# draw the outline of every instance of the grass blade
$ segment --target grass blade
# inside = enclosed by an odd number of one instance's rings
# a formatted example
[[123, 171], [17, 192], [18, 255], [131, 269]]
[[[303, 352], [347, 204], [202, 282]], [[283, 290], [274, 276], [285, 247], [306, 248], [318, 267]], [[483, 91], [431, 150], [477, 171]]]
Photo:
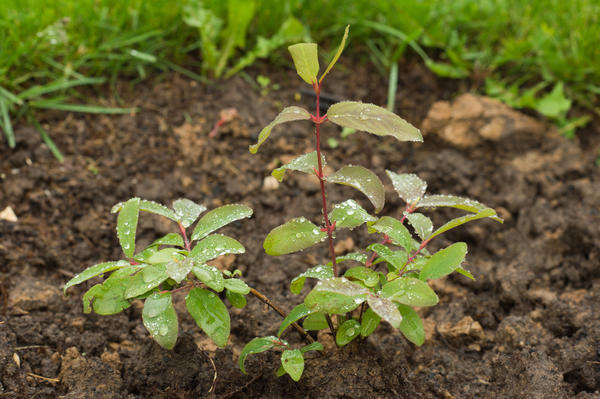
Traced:
[[19, 99], [27, 99], [41, 96], [45, 94], [53, 92], [67, 89], [72, 87], [84, 85], [99, 84], [103, 83], [107, 80], [104, 78], [83, 78], [81, 79], [65, 81], [61, 79], [44, 86], [37, 85], [18, 94]]
[[34, 108], [39, 108], [65, 111], [100, 114], [126, 114], [138, 112], [138, 108], [124, 108], [108, 107], [84, 105], [78, 104], [58, 103], [50, 101], [45, 101], [35, 101], [30, 103], [30, 106]]
[[12, 125], [8, 111], [8, 108], [6, 104], [6, 100], [0, 98], [0, 113], [1, 119], [0, 123], [7, 139], [8, 144], [10, 148], [15, 148], [16, 143], [13, 130]]
[[29, 114], [28, 120], [40, 134], [42, 139], [48, 147], [51, 152], [58, 161], [63, 162], [64, 158], [60, 151], [51, 138], [47, 132], [33, 116]]

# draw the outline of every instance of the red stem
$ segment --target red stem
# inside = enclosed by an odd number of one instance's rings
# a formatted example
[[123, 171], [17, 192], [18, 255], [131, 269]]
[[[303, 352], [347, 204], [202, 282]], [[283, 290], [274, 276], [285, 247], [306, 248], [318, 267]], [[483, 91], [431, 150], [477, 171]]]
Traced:
[[180, 231], [180, 233], [184, 241], [184, 244], [185, 248], [188, 252], [191, 251], [190, 243], [187, 236], [185, 229], [181, 223], [179, 221], [178, 223], [178, 227]]

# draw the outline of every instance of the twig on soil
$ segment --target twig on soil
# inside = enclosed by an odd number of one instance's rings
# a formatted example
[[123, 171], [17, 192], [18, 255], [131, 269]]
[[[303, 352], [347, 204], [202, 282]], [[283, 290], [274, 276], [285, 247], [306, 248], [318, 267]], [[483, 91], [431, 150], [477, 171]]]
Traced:
[[225, 399], [230, 397], [240, 392], [245, 389], [252, 384], [261, 377], [262, 377], [262, 373], [255, 376], [248, 382], [242, 386], [229, 393], [223, 395], [218, 399]]
[[208, 358], [213, 368], [214, 372], [213, 380], [210, 388], [208, 391], [209, 394], [213, 394], [214, 391], [216, 387], [216, 384], [218, 375], [216, 366], [212, 358], [207, 354], [203, 351], [202, 353]]
[[47, 345], [30, 345], [28, 346], [15, 347], [14, 349], [15, 351], [22, 350], [38, 348], [49, 348], [49, 346]]
[[60, 379], [58, 378], [51, 378], [45, 377], [29, 372], [28, 371], [27, 375], [35, 378], [50, 382], [56, 383], [60, 382]]

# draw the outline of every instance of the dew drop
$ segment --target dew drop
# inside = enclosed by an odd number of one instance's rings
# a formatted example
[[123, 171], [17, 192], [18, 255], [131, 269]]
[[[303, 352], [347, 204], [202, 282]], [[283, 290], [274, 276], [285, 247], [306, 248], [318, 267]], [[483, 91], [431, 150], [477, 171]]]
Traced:
[[165, 325], [161, 325], [158, 332], [160, 334], [158, 335], [165, 336], [168, 332], [168, 327]]
[[349, 337], [353, 337], [355, 334], [355, 328], [349, 328], [346, 332], [346, 336]]

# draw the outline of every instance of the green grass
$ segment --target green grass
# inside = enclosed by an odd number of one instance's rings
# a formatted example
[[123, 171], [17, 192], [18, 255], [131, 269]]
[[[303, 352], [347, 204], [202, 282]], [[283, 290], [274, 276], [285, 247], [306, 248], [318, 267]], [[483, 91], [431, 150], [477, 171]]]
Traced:
[[[569, 119], [568, 112], [574, 102], [600, 115], [597, 98], [600, 93], [600, 3], [596, 0], [356, 0], [309, 1], [305, 0], [4, 0], [0, 2], [0, 125], [11, 147], [15, 145], [12, 125], [16, 119], [29, 119], [36, 127], [35, 110], [43, 107], [81, 112], [132, 112], [128, 109], [98, 107], [81, 97], [77, 89], [82, 86], [115, 82], [118, 77], [127, 77], [134, 83], [165, 70], [173, 69], [197, 79], [228, 77], [269, 54], [281, 55], [287, 43], [309, 38], [336, 46], [345, 24], [351, 24], [351, 50], [358, 56], [368, 57], [379, 71], [393, 80], [397, 77], [397, 66], [407, 54], [418, 54], [432, 71], [441, 76], [472, 79], [483, 91], [516, 107], [532, 108], [554, 120], [567, 135], [586, 122], [585, 118]], [[392, 109], [395, 85], [390, 85], [389, 97]], [[51, 142], [47, 134], [39, 131], [46, 142]]]

